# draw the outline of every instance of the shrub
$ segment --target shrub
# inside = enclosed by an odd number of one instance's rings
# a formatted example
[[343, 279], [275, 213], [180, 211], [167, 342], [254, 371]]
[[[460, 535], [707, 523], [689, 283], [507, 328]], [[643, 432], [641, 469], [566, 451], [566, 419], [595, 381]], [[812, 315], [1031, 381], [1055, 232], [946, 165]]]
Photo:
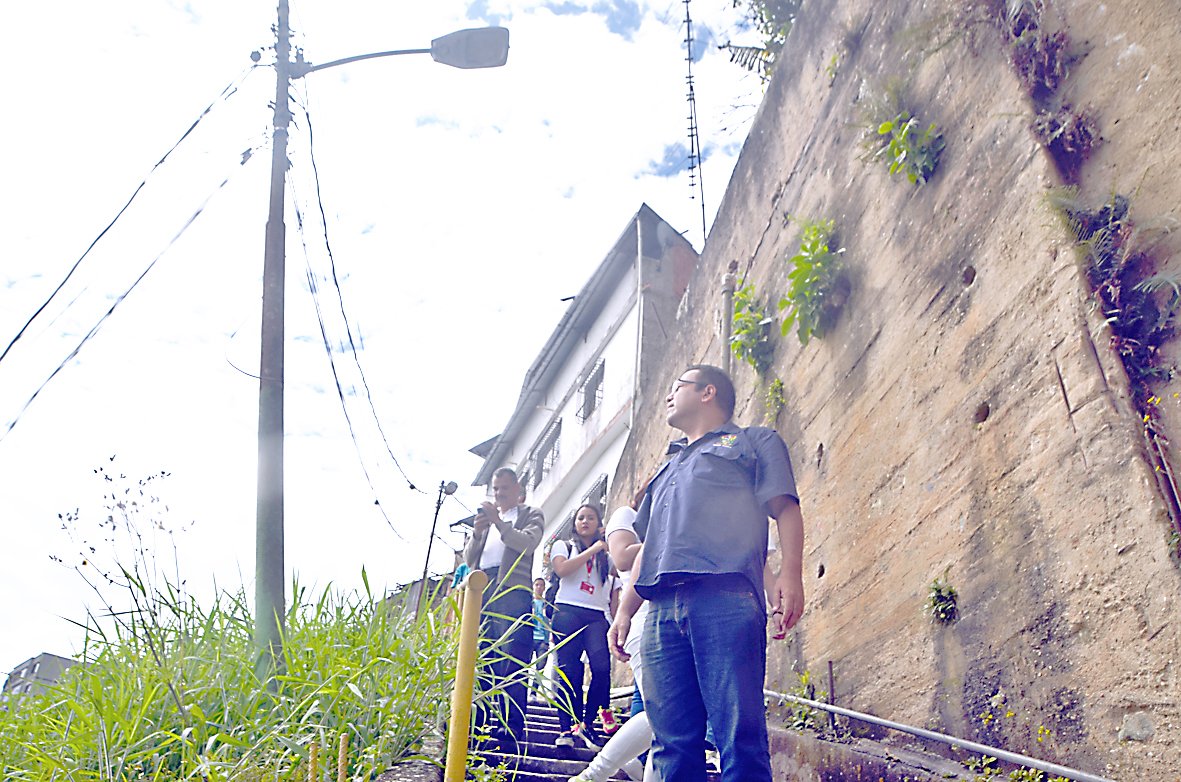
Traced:
[[878, 135], [887, 137], [887, 143], [876, 154], [888, 162], [890, 176], [903, 170], [911, 183], [925, 184], [934, 172], [944, 147], [942, 134], [936, 131], [936, 125], [932, 124], [920, 137], [917, 132], [917, 121], [908, 111], [903, 111], [892, 120], [882, 123], [878, 128]]
[[788, 291], [778, 304], [779, 311], [786, 311], [781, 328], [782, 335], [786, 336], [793, 325], [798, 325], [797, 334], [802, 345], [807, 345], [811, 337], [822, 339], [835, 312], [843, 302], [827, 301], [836, 286], [841, 266], [836, 257], [844, 252], [844, 248], [834, 251], [828, 247], [833, 231], [833, 220], [814, 221], [806, 219], [798, 219], [802, 229], [800, 249], [787, 262], [794, 267], [788, 275], [789, 283]]
[[770, 365], [773, 348], [769, 340], [770, 336], [769, 331], [773, 318], [766, 313], [766, 308], [757, 296], [753, 285], [747, 285], [735, 293], [733, 320], [730, 345], [735, 356], [748, 362], [759, 375], [763, 374]]

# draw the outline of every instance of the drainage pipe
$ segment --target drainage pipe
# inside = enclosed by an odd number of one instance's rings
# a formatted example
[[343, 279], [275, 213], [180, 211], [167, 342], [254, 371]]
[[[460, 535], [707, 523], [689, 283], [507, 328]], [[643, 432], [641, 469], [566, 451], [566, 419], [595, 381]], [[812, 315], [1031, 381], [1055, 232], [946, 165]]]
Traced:
[[1050, 774], [1081, 782], [1113, 782], [1112, 780], [1019, 754], [892, 721], [812, 700], [764, 689], [764, 696], [782, 701], [788, 701], [865, 722], [877, 725], [1003, 760], [1012, 763], [1040, 770]]
[[736, 284], [737, 261], [731, 261], [727, 272], [723, 278], [723, 300], [721, 317], [722, 343], [721, 367], [726, 374], [730, 373], [732, 349], [730, 345], [733, 319], [733, 296]]

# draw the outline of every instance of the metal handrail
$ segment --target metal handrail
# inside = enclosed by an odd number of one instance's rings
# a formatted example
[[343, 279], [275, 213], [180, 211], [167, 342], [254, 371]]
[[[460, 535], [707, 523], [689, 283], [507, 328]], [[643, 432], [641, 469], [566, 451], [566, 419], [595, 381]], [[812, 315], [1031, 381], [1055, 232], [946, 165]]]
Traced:
[[448, 725], [447, 754], [444, 776], [445, 782], [463, 782], [466, 772], [472, 701], [472, 695], [479, 631], [483, 592], [488, 583], [488, 576], [483, 571], [477, 570], [469, 573], [460, 590], [462, 604], [455, 684], [452, 694], [450, 718]]
[[1033, 768], [1078, 782], [1114, 782], [1108, 779], [1009, 751], [984, 745], [943, 734], [911, 726], [824, 703], [770, 690], [764, 690], [764, 695], [784, 701], [789, 701], [861, 721], [877, 725], [1003, 760], [1020, 765]]

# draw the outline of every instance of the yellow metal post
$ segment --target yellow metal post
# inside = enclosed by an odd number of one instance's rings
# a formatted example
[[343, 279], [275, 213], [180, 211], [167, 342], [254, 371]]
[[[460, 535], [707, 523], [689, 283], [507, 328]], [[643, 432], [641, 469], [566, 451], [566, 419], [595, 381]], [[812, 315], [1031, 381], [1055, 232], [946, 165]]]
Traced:
[[488, 583], [488, 577], [483, 571], [475, 570], [468, 575], [464, 589], [463, 602], [455, 685], [452, 695], [447, 754], [444, 782], [463, 782], [465, 777], [472, 703], [472, 693], [479, 632], [483, 592]]

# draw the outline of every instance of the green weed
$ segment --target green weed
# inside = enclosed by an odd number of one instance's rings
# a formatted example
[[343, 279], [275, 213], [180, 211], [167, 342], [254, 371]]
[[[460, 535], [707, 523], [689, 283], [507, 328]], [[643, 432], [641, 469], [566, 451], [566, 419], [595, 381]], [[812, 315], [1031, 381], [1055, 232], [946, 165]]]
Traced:
[[782, 335], [786, 336], [793, 326], [798, 326], [797, 335], [802, 345], [806, 346], [812, 337], [822, 339], [843, 301], [831, 301], [829, 297], [836, 287], [841, 266], [837, 258], [845, 249], [831, 250], [829, 246], [834, 224], [832, 220], [813, 221], [805, 218], [796, 218], [802, 228], [800, 248], [787, 262], [794, 268], [788, 273], [789, 286], [785, 296], [778, 302], [778, 309], [785, 312], [781, 328]]
[[928, 596], [924, 610], [931, 615], [934, 622], [946, 625], [953, 623], [958, 618], [957, 591], [947, 581], [947, 570], [943, 575], [934, 579], [928, 588]]
[[770, 342], [770, 325], [773, 321], [757, 294], [753, 285], [746, 285], [734, 294], [733, 322], [730, 340], [730, 347], [736, 357], [747, 361], [760, 376], [769, 368], [773, 347]]
[[936, 170], [944, 145], [942, 134], [936, 131], [936, 125], [932, 123], [920, 137], [917, 128], [917, 120], [906, 111], [902, 111], [893, 119], [880, 124], [877, 131], [880, 136], [886, 137], [887, 142], [875, 155], [888, 163], [890, 176], [902, 171], [911, 183], [925, 184]]
[[767, 389], [765, 403], [767, 421], [773, 425], [785, 405], [786, 401], [783, 394], [784, 385], [782, 380], [777, 378], [771, 382]]

